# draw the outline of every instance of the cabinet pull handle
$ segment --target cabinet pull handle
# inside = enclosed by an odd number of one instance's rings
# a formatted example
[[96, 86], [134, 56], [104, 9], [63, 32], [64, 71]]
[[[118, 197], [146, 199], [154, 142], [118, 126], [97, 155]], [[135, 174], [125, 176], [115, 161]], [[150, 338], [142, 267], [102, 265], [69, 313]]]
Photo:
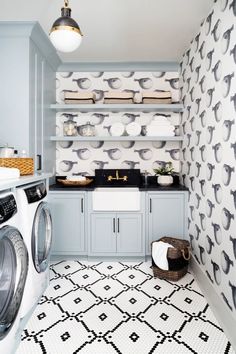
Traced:
[[152, 213], [152, 199], [150, 197], [150, 213]]
[[115, 233], [115, 218], [113, 218], [113, 233]]
[[39, 154], [37, 154], [37, 171], [40, 171], [42, 168], [42, 156]]
[[118, 230], [118, 234], [120, 230], [120, 225], [119, 218], [118, 218], [117, 222], [118, 226], [117, 224]]
[[84, 212], [83, 199], [82, 197], [81, 202], [81, 213], [83, 213]]

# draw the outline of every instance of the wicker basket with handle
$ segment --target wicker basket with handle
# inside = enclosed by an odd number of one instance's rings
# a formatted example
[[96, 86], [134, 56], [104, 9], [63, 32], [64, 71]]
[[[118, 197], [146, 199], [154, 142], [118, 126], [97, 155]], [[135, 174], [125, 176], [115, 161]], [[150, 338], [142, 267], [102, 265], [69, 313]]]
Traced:
[[152, 259], [152, 266], [154, 277], [156, 277], [172, 281], [176, 281], [183, 277], [187, 273], [188, 267], [188, 262], [191, 256], [190, 249], [190, 245], [188, 241], [171, 237], [162, 237], [161, 239], [152, 242], [151, 247], [152, 248], [153, 243], [161, 241], [169, 244], [173, 246], [173, 248], [169, 247], [167, 253], [167, 257], [169, 264], [173, 263], [172, 269], [166, 270], [161, 269], [155, 264]]
[[20, 175], [22, 176], [26, 175], [30, 175], [34, 174], [34, 163], [33, 158], [0, 158], [0, 167], [16, 168], [20, 170]]

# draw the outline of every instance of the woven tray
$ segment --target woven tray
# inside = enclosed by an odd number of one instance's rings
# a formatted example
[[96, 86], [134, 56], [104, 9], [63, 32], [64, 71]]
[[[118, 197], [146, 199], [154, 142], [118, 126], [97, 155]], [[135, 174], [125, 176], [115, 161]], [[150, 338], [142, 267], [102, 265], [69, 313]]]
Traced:
[[34, 174], [34, 162], [32, 158], [0, 158], [0, 167], [16, 168], [20, 170], [20, 174], [21, 176], [26, 175], [30, 175]]
[[[162, 238], [158, 240], [151, 243], [151, 249], [154, 242], [156, 242], [160, 241], [168, 243], [174, 247], [172, 248], [168, 248], [167, 254], [167, 258], [171, 259], [175, 259], [182, 258], [187, 261], [190, 259], [190, 245], [188, 241], [180, 239], [169, 237], [162, 237]], [[153, 273], [154, 277], [157, 277], [161, 279], [164, 279], [172, 281], [177, 281], [183, 277], [187, 272], [188, 268], [188, 264], [182, 268], [178, 270], [165, 270], [161, 269], [153, 263], [152, 265]]]
[[61, 183], [66, 186], [85, 186], [89, 184], [94, 180], [91, 179], [87, 179], [83, 181], [72, 181], [68, 180], [58, 179], [57, 181]]

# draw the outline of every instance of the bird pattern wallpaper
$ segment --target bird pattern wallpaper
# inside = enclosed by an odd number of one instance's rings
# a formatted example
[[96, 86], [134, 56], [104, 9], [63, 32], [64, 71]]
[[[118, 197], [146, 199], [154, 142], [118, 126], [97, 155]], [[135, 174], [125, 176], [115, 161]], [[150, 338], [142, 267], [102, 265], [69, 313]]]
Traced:
[[[133, 141], [131, 136], [129, 141], [116, 142], [102, 141], [81, 142], [75, 141], [65, 141], [57, 142], [56, 149], [56, 175], [94, 175], [95, 169], [112, 168], [125, 168], [132, 169], [137, 168], [142, 171], [147, 171], [150, 175], [154, 174], [153, 169], [164, 165], [169, 161], [171, 161], [176, 172], [179, 172], [180, 166], [180, 143], [175, 141]], [[58, 72], [56, 80], [57, 90], [57, 103], [64, 103], [64, 93], [72, 91], [83, 92], [89, 91], [95, 94], [95, 103], [103, 103], [104, 95], [105, 91], [129, 92], [133, 92], [135, 101], [139, 102], [142, 92], [153, 91], [171, 91], [172, 99], [173, 102], [179, 102], [179, 72], [89, 72]], [[156, 117], [163, 115], [168, 119], [175, 128], [175, 134], [180, 136], [179, 127], [180, 117], [179, 113], [173, 112], [149, 112], [131, 111], [113, 112], [109, 111], [105, 112], [80, 112], [78, 104], [78, 112], [65, 111], [57, 113], [56, 122], [56, 136], [63, 136], [63, 123], [70, 119], [77, 123], [77, 126], [83, 125], [88, 122], [95, 126], [96, 136], [110, 136], [110, 129], [113, 123], [120, 122], [126, 127], [130, 122], [136, 122], [142, 127], [141, 135], [145, 134], [146, 126]]]
[[217, 0], [214, 4], [213, 8], [201, 26], [200, 31], [191, 43], [190, 47], [185, 53], [181, 63], [180, 88], [184, 109], [181, 120], [181, 127], [184, 138], [181, 151], [181, 174], [183, 183], [189, 188], [189, 217], [188, 221], [190, 238], [195, 258], [230, 311], [236, 316], [236, 0]]

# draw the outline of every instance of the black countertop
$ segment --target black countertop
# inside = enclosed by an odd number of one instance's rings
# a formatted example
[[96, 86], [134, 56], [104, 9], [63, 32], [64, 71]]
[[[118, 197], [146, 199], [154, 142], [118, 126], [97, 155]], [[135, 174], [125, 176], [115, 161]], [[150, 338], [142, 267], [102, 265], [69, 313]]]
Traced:
[[[140, 191], [188, 191], [188, 189], [179, 183], [179, 176], [177, 175], [173, 176], [174, 182], [172, 185], [164, 187], [156, 183], [157, 179], [156, 176], [148, 176], [147, 180], [147, 184], [145, 186], [145, 179], [141, 177], [139, 171], [139, 178], [135, 178], [133, 179], [130, 177], [129, 181], [131, 181], [129, 185], [119, 184], [124, 181], [118, 183], [117, 181], [111, 181], [112, 185], [104, 183], [104, 179], [99, 176], [89, 176], [88, 178], [94, 181], [85, 186], [66, 186], [58, 181], [58, 180], [67, 178], [64, 176], [56, 176], [56, 183], [51, 185], [49, 188], [50, 191], [92, 191], [96, 188], [100, 187], [105, 188], [130, 188], [134, 187], [139, 188]], [[109, 169], [105, 172], [110, 171]]]
[[[86, 186], [66, 186], [58, 182], [54, 184], [50, 185], [49, 190], [52, 191], [77, 191], [75, 192], [84, 191], [93, 191], [94, 189], [99, 187], [106, 188], [104, 185], [99, 185], [94, 182]], [[188, 191], [188, 188], [184, 187], [183, 185], [177, 184], [172, 184], [171, 186], [167, 186], [165, 187], [161, 186], [156, 183], [157, 184], [153, 184], [134, 186], [132, 187], [138, 187], [140, 191], [169, 191]], [[114, 186], [115, 188], [119, 188], [118, 186]], [[110, 186], [107, 186], [107, 187], [112, 188], [114, 188]], [[124, 186], [119, 187], [124, 189]], [[128, 186], [128, 188], [133, 188], [130, 186]]]
[[169, 186], [164, 186], [166, 187], [157, 184], [153, 185], [154, 184], [149, 184], [151, 185], [143, 186], [144, 185], [139, 186], [139, 190], [142, 191], [176, 191], [188, 191], [188, 187], [187, 189], [185, 186], [178, 184], [173, 184]]

